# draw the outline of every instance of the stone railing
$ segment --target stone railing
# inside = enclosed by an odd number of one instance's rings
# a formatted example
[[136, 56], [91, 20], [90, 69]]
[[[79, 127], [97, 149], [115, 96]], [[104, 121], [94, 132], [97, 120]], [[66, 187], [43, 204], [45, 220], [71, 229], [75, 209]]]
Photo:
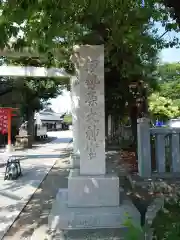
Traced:
[[180, 129], [168, 128], [163, 127], [151, 128], [150, 127], [148, 119], [143, 118], [138, 120], [138, 165], [139, 175], [142, 177], [153, 177], [151, 176], [163, 177], [180, 176]]

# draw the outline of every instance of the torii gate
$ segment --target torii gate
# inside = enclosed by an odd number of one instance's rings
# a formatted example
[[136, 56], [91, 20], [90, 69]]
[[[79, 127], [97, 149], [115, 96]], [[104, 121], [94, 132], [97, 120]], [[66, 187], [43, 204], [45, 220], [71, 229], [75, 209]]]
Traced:
[[[26, 67], [9, 65], [10, 66], [0, 66], [0, 76], [17, 77], [36, 77], [34, 78], [42, 77], [46, 78], [47, 77], [54, 77], [58, 78], [63, 77], [71, 77], [64, 69], [54, 68], [35, 67], [29, 66]], [[18, 51], [18, 52], [8, 50], [4, 49], [6, 50], [0, 50], [0, 56], [6, 56], [15, 58], [23, 56], [40, 57], [47, 57], [47, 55], [45, 54], [38, 54], [37, 52], [33, 51], [28, 52], [26, 48], [23, 52]], [[7, 150], [10, 151], [11, 151], [11, 129], [11, 120], [10, 120], [12, 116], [9, 116], [8, 114], [8, 141]]]

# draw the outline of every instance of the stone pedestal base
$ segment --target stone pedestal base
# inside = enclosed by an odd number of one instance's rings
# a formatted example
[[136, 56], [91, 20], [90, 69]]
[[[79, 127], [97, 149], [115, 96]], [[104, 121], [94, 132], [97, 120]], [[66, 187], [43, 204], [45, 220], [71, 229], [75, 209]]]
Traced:
[[79, 154], [72, 154], [70, 157], [70, 163], [73, 168], [80, 168], [80, 158]]
[[10, 153], [14, 151], [14, 150], [13, 146], [8, 144], [7, 146], [6, 144], [6, 150], [4, 150], [8, 153]]
[[111, 228], [123, 228], [128, 216], [132, 218], [132, 223], [136, 226], [140, 226], [140, 214], [139, 212], [130, 201], [126, 200], [123, 201], [122, 205], [115, 207], [91, 207], [87, 208], [79, 207], [81, 208], [75, 207], [68, 207], [68, 189], [59, 189], [55, 202], [54, 202], [48, 219], [49, 229], [52, 231], [66, 230], [81, 229], [88, 229]]
[[[107, 228], [105, 229], [91, 229], [71, 230], [55, 232], [49, 234], [47, 239], [50, 240], [125, 240], [130, 239], [126, 237], [128, 229], [126, 228], [120, 230], [119, 228], [117, 229]], [[140, 236], [141, 237], [138, 236], [137, 240], [144, 240], [144, 238]], [[36, 239], [32, 239], [32, 240], [36, 240], [37, 238]], [[50, 239], [49, 237], [50, 235]]]
[[71, 207], [112, 207], [119, 206], [120, 201], [120, 197], [119, 178], [115, 175], [110, 174], [104, 175], [94, 176], [80, 175], [80, 170], [78, 169], [73, 169], [72, 171], [71, 169], [68, 179], [68, 206]]
[[32, 141], [33, 143], [32, 139], [32, 136], [28, 135], [24, 135], [20, 136], [22, 135], [17, 135], [16, 137], [16, 141], [15, 146], [21, 148], [31, 148], [32, 146]]

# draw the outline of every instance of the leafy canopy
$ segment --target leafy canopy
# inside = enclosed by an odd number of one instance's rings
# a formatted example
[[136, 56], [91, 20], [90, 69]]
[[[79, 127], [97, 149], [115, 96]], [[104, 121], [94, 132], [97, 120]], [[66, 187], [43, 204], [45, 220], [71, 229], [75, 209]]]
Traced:
[[160, 65], [159, 68], [160, 77], [159, 84], [160, 88], [159, 90], [161, 95], [168, 98], [172, 99], [180, 109], [180, 70], [180, 63], [170, 63], [172, 64], [168, 64]]
[[180, 113], [179, 110], [178, 106], [176, 106], [174, 102], [170, 99], [159, 95], [159, 93], [153, 93], [149, 98], [149, 109], [154, 118], [154, 119], [169, 120], [167, 119], [178, 117]]
[[[132, 105], [134, 103], [129, 95], [129, 85], [133, 82], [137, 82], [141, 80], [150, 84], [152, 74], [155, 70], [158, 52], [164, 47], [177, 45], [177, 39], [168, 42], [158, 36], [154, 23], [160, 20], [164, 25], [166, 30], [177, 29], [177, 24], [170, 21], [170, 9], [165, 8], [161, 0], [146, 0], [145, 4], [142, 8], [142, 0], [128, 0], [124, 1], [120, 0], [63, 0], [59, 1], [51, 0], [9, 0], [5, 1], [1, 1], [0, 10], [1, 8], [0, 27], [1, 32], [0, 43], [0, 47], [13, 47], [17, 49], [27, 46], [36, 49], [41, 52], [49, 52], [52, 59], [55, 56], [53, 50], [59, 48], [59, 56], [63, 52], [64, 57], [60, 61], [56, 53], [54, 64], [65, 67], [68, 71], [73, 72], [73, 66], [69, 63], [69, 58], [73, 44], [82, 44], [86, 43], [93, 44], [105, 44], [105, 70], [106, 90], [106, 104], [109, 110], [113, 106], [114, 112], [121, 109], [125, 109], [127, 102]], [[15, 39], [14, 43], [9, 39]]]

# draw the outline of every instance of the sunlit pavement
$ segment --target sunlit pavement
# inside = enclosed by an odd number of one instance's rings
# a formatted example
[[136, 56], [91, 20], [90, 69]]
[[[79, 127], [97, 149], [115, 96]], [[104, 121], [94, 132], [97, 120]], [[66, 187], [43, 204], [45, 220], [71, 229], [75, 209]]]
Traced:
[[56, 131], [48, 132], [48, 137], [55, 137], [59, 139], [68, 138], [72, 138], [72, 130], [68, 130], [66, 131]]
[[[21, 162], [23, 176], [17, 180], [13, 181], [4, 181], [4, 176], [5, 166], [0, 165], [0, 220], [0, 240], [3, 239], [4, 235], [22, 210], [33, 194], [37, 189], [43, 180], [51, 169], [55, 163], [57, 159], [61, 158], [64, 153], [63, 149], [67, 149], [71, 147], [69, 143], [72, 139], [72, 131], [62, 131], [60, 132], [51, 132], [47, 134], [57, 138], [50, 143], [47, 143], [35, 149], [31, 149], [24, 151], [18, 151], [14, 154], [19, 155], [26, 156]], [[4, 157], [3, 162], [8, 159]], [[6, 155], [5, 154], [1, 154], [1, 157]], [[1, 159], [1, 165], [2, 163], [2, 157]]]
[[68, 147], [69, 149], [72, 145], [72, 131], [70, 130], [66, 130], [68, 131], [58, 131], [48, 132], [48, 137], [49, 137], [55, 140], [52, 141], [47, 143], [39, 143], [37, 147], [31, 149], [27, 149], [15, 151], [10, 154], [5, 152], [5, 150], [2, 150], [0, 153], [0, 165], [6, 162], [9, 156], [9, 155], [13, 155], [29, 157], [34, 156], [40, 156], [42, 157], [44, 155], [48, 156], [53, 155], [50, 157], [57, 157], [60, 155], [60, 151]]

